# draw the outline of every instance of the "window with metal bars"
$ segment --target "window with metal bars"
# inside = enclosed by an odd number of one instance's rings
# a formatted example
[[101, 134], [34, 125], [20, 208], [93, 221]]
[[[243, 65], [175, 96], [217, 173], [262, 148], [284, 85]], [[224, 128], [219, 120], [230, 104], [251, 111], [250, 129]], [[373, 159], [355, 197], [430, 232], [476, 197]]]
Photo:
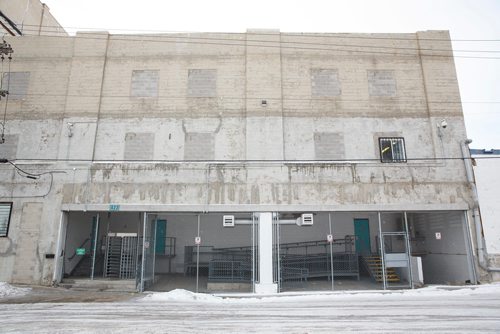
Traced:
[[380, 156], [381, 162], [397, 162], [395, 163], [407, 162], [405, 146], [404, 138], [400, 137], [380, 137], [379, 140]]
[[10, 218], [12, 207], [12, 203], [0, 203], [0, 237], [6, 237], [8, 233]]

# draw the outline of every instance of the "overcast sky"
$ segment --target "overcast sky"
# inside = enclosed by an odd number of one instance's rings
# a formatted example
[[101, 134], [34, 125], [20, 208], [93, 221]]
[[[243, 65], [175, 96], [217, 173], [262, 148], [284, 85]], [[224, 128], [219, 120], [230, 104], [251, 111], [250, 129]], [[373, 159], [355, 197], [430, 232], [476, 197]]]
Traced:
[[86, 28], [104, 29], [111, 32], [156, 31], [245, 32], [247, 28], [274, 28], [286, 32], [413, 32], [421, 30], [450, 30], [452, 39], [499, 40], [492, 42], [473, 42], [453, 41], [454, 50], [467, 50], [498, 51], [495, 53], [463, 53], [455, 52], [455, 56], [494, 57], [499, 59], [455, 58], [468, 135], [473, 141], [472, 148], [500, 148], [500, 4], [500, 0], [322, 0], [282, 0], [253, 0], [249, 1], [227, 0], [181, 0], [177, 1], [159, 0], [41, 0], [49, 6], [51, 12], [69, 32]]

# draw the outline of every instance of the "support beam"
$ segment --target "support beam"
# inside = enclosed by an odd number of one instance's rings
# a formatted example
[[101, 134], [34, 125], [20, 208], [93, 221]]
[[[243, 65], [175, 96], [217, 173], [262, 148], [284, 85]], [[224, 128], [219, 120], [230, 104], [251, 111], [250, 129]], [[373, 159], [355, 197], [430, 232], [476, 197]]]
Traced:
[[259, 281], [255, 286], [255, 292], [258, 294], [277, 293], [277, 285], [273, 279], [273, 245], [272, 243], [273, 239], [272, 212], [258, 213], [259, 221], [258, 227], [259, 257]]

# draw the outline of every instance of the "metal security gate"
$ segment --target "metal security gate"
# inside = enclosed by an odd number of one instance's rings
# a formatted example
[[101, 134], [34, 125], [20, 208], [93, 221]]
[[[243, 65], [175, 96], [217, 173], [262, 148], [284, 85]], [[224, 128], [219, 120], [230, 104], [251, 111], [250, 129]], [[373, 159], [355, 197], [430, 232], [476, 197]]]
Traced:
[[380, 251], [382, 259], [382, 280], [384, 289], [391, 288], [413, 288], [413, 281], [411, 257], [411, 248], [409, 240], [407, 217], [406, 211], [402, 215], [399, 226], [400, 231], [394, 231], [390, 232], [386, 231], [382, 231], [381, 222], [381, 213], [379, 213], [380, 245]]
[[138, 229], [140, 234], [137, 245], [138, 254], [137, 271], [136, 281], [138, 290], [142, 292], [154, 284], [155, 270], [155, 261], [156, 219], [156, 215], [150, 214], [145, 212], [143, 215], [142, 230]]
[[136, 271], [137, 251], [137, 235], [122, 235], [113, 233], [113, 235], [106, 236], [105, 240], [106, 250], [104, 264], [104, 277], [124, 279], [134, 279]]

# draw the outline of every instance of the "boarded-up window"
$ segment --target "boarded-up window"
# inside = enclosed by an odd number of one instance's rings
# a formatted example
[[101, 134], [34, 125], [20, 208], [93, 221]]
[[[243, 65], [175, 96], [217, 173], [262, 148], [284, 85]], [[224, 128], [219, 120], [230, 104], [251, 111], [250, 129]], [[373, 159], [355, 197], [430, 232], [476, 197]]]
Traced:
[[8, 233], [10, 218], [12, 206], [12, 203], [0, 203], [0, 237], [6, 237]]
[[344, 159], [344, 145], [343, 134], [339, 133], [325, 132], [317, 132], [314, 134], [315, 154], [317, 160], [329, 160]]
[[125, 138], [125, 145], [124, 160], [152, 160], [154, 153], [154, 133], [126, 133]]
[[19, 139], [19, 135], [15, 134], [16, 135], [5, 135], [5, 142], [2, 144], [0, 144], [0, 158], [9, 159], [15, 159], [17, 154], [18, 143]]
[[396, 96], [396, 82], [393, 71], [385, 70], [369, 70], [367, 73], [368, 77], [369, 95], [372, 96]]
[[156, 70], [135, 70], [132, 72], [131, 89], [131, 97], [158, 97], [159, 79], [159, 72]]
[[185, 138], [184, 157], [185, 160], [214, 160], [214, 133], [188, 133]]
[[29, 86], [30, 72], [11, 72], [9, 73], [4, 73], [2, 80], [2, 90], [9, 90], [9, 100], [21, 100], [26, 98], [28, 91]]
[[327, 69], [311, 69], [311, 90], [312, 96], [321, 97], [330, 97], [339, 96], [341, 93], [341, 88], [337, 70]]
[[190, 69], [188, 72], [188, 96], [193, 97], [216, 97], [216, 81], [217, 71], [214, 69]]

